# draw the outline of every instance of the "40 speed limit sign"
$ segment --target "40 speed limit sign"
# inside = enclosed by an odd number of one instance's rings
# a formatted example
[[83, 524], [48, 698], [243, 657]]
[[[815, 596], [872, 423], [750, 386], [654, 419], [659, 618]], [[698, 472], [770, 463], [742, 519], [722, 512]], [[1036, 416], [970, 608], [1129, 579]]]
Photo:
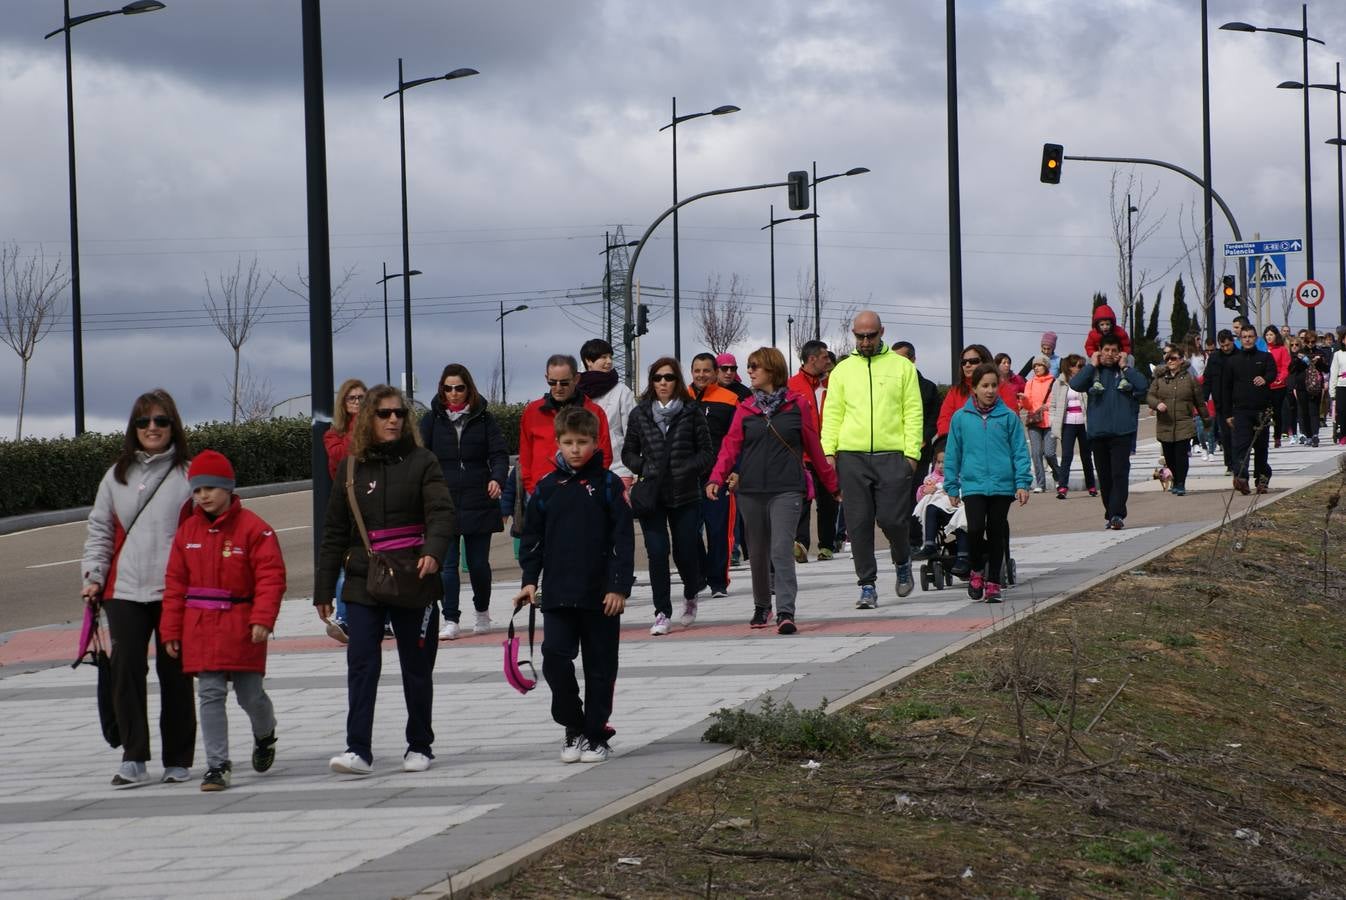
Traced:
[[1305, 308], [1313, 308], [1322, 303], [1325, 297], [1325, 291], [1321, 283], [1314, 280], [1306, 280], [1299, 284], [1295, 291], [1296, 300]]

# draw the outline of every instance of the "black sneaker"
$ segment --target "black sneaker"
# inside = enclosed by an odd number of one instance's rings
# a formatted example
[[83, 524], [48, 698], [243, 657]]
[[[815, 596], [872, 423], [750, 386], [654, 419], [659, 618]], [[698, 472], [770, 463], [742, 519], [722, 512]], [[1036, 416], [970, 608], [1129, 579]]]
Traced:
[[782, 613], [777, 616], [776, 622], [778, 635], [791, 635], [797, 632], [793, 614]]
[[752, 629], [759, 629], [769, 627], [770, 621], [770, 607], [755, 607], [754, 612], [749, 624]]
[[275, 746], [277, 742], [274, 727], [270, 734], [264, 737], [256, 738], [251, 759], [252, 767], [256, 772], [263, 773], [271, 768], [275, 759]]
[[227, 761], [220, 765], [208, 768], [202, 780], [200, 790], [204, 792], [213, 792], [222, 791], [228, 788], [231, 782], [231, 763]]

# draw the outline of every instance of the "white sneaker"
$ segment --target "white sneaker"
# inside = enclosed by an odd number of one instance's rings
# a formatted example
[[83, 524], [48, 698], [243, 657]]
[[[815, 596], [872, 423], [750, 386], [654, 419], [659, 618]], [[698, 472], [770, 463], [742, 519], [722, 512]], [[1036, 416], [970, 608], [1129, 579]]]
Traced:
[[607, 761], [612, 753], [609, 746], [605, 743], [591, 745], [586, 741], [580, 756], [580, 762], [585, 763], [599, 763]]
[[347, 751], [329, 760], [329, 768], [334, 772], [351, 775], [368, 775], [372, 773], [372, 765], [353, 752]]
[[460, 636], [461, 630], [458, 622], [449, 621], [445, 621], [442, 626], [439, 633], [439, 640], [455, 640]]
[[669, 618], [662, 613], [658, 613], [649, 633], [653, 636], [657, 636], [668, 635], [670, 628]]
[[417, 751], [408, 751], [404, 756], [402, 768], [406, 772], [422, 772], [427, 770], [431, 765], [431, 757]]
[[165, 767], [160, 783], [170, 784], [181, 783], [186, 783], [192, 780], [190, 770], [184, 767]]
[[113, 776], [111, 783], [115, 788], [122, 789], [135, 788], [149, 784], [151, 779], [144, 762], [126, 761], [121, 764], [117, 773]]
[[1040, 485], [1035, 485], [1032, 490], [1033, 493], [1044, 493], [1044, 488]]
[[696, 619], [698, 605], [696, 600], [686, 600], [683, 613], [680, 619], [680, 624], [685, 628], [692, 626]]
[[588, 749], [587, 739], [582, 735], [567, 733], [560, 756], [561, 761], [568, 764], [579, 762], [584, 751]]
[[1214, 458], [1212, 454], [1208, 451], [1203, 451], [1203, 461], [1208, 462], [1212, 461]]
[[473, 629], [474, 634], [484, 634], [490, 632], [493, 624], [488, 611], [476, 612], [476, 617]]
[[728, 597], [729, 593], [727, 589], [725, 590], [717, 590], [712, 592], [712, 599], [719, 599]]

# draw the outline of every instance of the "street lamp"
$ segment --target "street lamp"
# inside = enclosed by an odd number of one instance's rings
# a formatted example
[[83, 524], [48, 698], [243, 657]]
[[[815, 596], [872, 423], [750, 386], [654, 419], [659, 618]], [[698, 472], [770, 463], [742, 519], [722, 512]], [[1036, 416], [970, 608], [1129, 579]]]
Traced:
[[[1306, 271], [1308, 280], [1314, 279], [1314, 246], [1312, 222], [1311, 161], [1310, 146], [1310, 108], [1307, 89], [1305, 90], [1303, 108], [1304, 130], [1304, 168], [1306, 229], [1305, 240]], [[1308, 51], [1310, 41], [1325, 45], [1325, 41], [1309, 36], [1306, 2], [1302, 6], [1302, 29], [1290, 29], [1275, 27], [1260, 27], [1242, 22], [1231, 22], [1220, 26], [1221, 30], [1244, 32], [1267, 32], [1285, 35], [1301, 39], [1303, 48], [1302, 60], [1303, 76], [1299, 87], [1309, 83], [1308, 66]], [[1308, 329], [1315, 329], [1315, 311], [1311, 306], [1308, 310]], [[1287, 87], [1290, 83], [1286, 82], [1279, 87]]]
[[805, 220], [814, 220], [815, 230], [817, 214], [812, 212], [797, 216], [778, 219], [774, 218], [774, 205], [770, 205], [769, 223], [760, 230], [769, 230], [770, 256], [770, 308], [771, 330], [771, 343], [774, 348], [777, 344], [776, 317], [776, 294], [774, 252], [774, 227], [779, 224], [792, 221]]
[[[672, 174], [674, 207], [678, 205], [676, 128], [679, 123], [706, 116], [721, 116], [740, 111], [739, 107], [732, 105], [721, 105], [709, 111], [679, 116], [677, 112], [676, 97], [672, 97], [672, 120], [658, 131], [672, 129]], [[678, 212], [675, 208], [673, 215], [673, 305], [674, 357], [680, 359], [680, 316], [679, 239]]]
[[69, 0], [65, 0], [63, 26], [46, 34], [44, 40], [63, 33], [65, 54], [68, 144], [68, 167], [70, 222], [70, 279], [74, 369], [75, 437], [85, 432], [85, 412], [83, 371], [81, 297], [77, 203], [77, 191], [71, 38], [69, 33], [77, 25], [114, 15], [133, 15], [165, 9], [165, 4], [156, 0], [136, 0], [118, 9], [71, 17]]
[[863, 167], [856, 167], [843, 172], [825, 176], [819, 178], [816, 173], [816, 161], [812, 162], [812, 206], [815, 214], [813, 224], [814, 289], [815, 335], [815, 340], [821, 340], [821, 315], [818, 237], [817, 222], [817, 188], [819, 184], [838, 177], [846, 177], [868, 173], [870, 169]]
[[[1131, 314], [1134, 309], [1133, 261], [1134, 259], [1132, 217], [1140, 211], [1136, 206], [1131, 205], [1131, 197], [1128, 192], [1127, 197], [1127, 302], [1127, 308], [1122, 315], [1124, 319]], [[1138, 328], [1139, 324], [1133, 323], [1133, 328]]]
[[[406, 154], [405, 133], [404, 95], [407, 90], [425, 84], [437, 81], [448, 81], [479, 74], [477, 70], [469, 68], [459, 68], [440, 75], [405, 81], [403, 75], [403, 58], [398, 58], [398, 88], [384, 95], [383, 100], [393, 96], [398, 96], [400, 154], [403, 273], [410, 273]], [[407, 370], [406, 381], [406, 393], [408, 400], [413, 399], [414, 383], [411, 326], [411, 298], [410, 277], [404, 279], [405, 352]]]
[[[1336, 96], [1337, 138], [1326, 140], [1327, 144], [1335, 146], [1337, 150], [1339, 274], [1338, 291], [1340, 310], [1339, 321], [1346, 322], [1346, 198], [1343, 194], [1343, 167], [1342, 148], [1345, 143], [1342, 136], [1342, 102], [1341, 63], [1336, 63], [1336, 81], [1330, 84], [1322, 83], [1309, 84], [1311, 88], [1332, 91]], [[1302, 82], [1284, 82], [1277, 87], [1285, 88], [1302, 89]]]
[[605, 309], [605, 321], [606, 339], [610, 346], [613, 339], [612, 318], [611, 269], [610, 254], [614, 250], [626, 247], [635, 247], [640, 241], [632, 241], [615, 244], [611, 243], [611, 236], [610, 232], [605, 232], [605, 249], [601, 252], [605, 258], [604, 295]]
[[792, 316], [787, 316], [787, 341], [792, 355], [794, 351], [793, 330], [794, 320]]
[[[389, 315], [387, 282], [394, 278], [403, 277], [403, 273], [388, 274], [386, 262], [383, 262], [383, 277], [377, 282], [383, 286], [383, 301], [385, 344], [385, 384], [391, 385], [390, 351], [389, 334]], [[409, 344], [410, 338], [410, 322], [409, 317], [404, 323], [404, 330]], [[414, 276], [423, 274], [420, 270], [411, 270], [405, 275]], [[408, 361], [408, 386], [410, 386], [410, 361]]]
[[505, 354], [504, 319], [510, 314], [529, 309], [528, 305], [520, 304], [508, 310], [505, 309], [501, 300], [499, 313], [497, 320], [500, 324], [501, 375], [501, 404], [506, 405], [507, 388]]

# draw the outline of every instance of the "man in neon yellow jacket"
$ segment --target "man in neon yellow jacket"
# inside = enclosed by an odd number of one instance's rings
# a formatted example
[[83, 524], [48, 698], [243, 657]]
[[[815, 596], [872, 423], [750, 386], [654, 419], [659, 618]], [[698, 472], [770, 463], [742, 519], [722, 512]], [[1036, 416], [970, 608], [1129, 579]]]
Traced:
[[875, 521], [888, 539], [891, 557], [897, 571], [896, 593], [905, 598], [913, 590], [907, 520], [911, 512], [911, 482], [921, 454], [923, 418], [919, 381], [914, 364], [883, 343], [884, 330], [877, 312], [865, 311], [855, 317], [852, 328], [856, 349], [832, 370], [823, 414], [821, 440], [825, 455], [837, 468], [856, 574], [861, 594], [856, 608], [873, 610], [877, 605], [877, 565], [874, 548]]

